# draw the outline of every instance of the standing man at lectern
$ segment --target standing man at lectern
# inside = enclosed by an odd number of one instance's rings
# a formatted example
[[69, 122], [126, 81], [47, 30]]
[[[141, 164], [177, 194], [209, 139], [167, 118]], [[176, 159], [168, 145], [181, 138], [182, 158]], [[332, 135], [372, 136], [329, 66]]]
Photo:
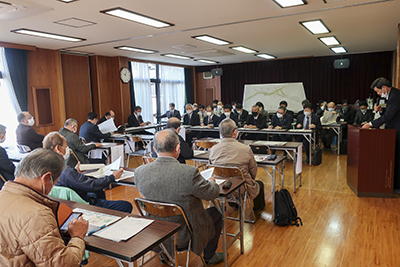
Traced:
[[[387, 99], [386, 110], [383, 116], [371, 122], [364, 125], [361, 129], [368, 129], [371, 127], [377, 128], [384, 124], [386, 129], [396, 129], [396, 140], [394, 178], [394, 191], [399, 194], [400, 190], [400, 90], [396, 88], [392, 87], [391, 82], [385, 78], [381, 77], [376, 79], [371, 85], [371, 89], [375, 90], [376, 93], [382, 97]], [[376, 112], [379, 107], [375, 107]]]

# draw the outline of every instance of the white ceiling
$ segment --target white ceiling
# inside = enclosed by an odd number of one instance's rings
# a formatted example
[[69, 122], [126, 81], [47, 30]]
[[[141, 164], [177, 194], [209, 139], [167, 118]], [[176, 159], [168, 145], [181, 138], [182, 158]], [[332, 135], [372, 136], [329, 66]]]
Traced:
[[[137, 59], [195, 66], [206, 64], [190, 60], [183, 60], [168, 58], [159, 55], [166, 53], [184, 54], [198, 59], [202, 58], [217, 61], [221, 64], [263, 60], [251, 54], [245, 54], [228, 48], [232, 45], [219, 46], [196, 40], [190, 36], [206, 34], [257, 50], [261, 53], [267, 53], [280, 58], [287, 58], [309, 56], [327, 56], [335, 54], [317, 38], [334, 35], [350, 53], [361, 53], [379, 51], [395, 50], [397, 46], [400, 0], [307, 0], [307, 5], [282, 9], [271, 0], [112, 0], [80, 0], [69, 3], [53, 0], [0, 0], [19, 6], [18, 10], [9, 11], [6, 5], [0, 5], [0, 41], [36, 46], [42, 48], [64, 50], [109, 56], [125, 56]], [[98, 11], [120, 7], [174, 24], [176, 26], [158, 29], [103, 14]], [[87, 41], [74, 43], [21, 35], [9, 31], [20, 28], [24, 28], [82, 38]], [[299, 21], [321, 19], [330, 30], [331, 34], [313, 35], [299, 24]], [[123, 45], [131, 46], [159, 51], [161, 53], [150, 55], [116, 50], [114, 47]], [[75, 18], [74, 23], [88, 23], [89, 26], [76, 28], [54, 22]]]

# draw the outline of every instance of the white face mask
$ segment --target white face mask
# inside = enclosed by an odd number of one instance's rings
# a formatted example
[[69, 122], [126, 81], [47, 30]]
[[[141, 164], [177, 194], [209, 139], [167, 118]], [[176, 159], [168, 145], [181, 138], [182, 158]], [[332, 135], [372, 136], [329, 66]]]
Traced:
[[323, 111], [325, 108], [325, 106], [321, 106], [320, 109]]
[[330, 112], [335, 110], [333, 109], [335, 108], [328, 108], [328, 112], [329, 110]]
[[[49, 194], [46, 194], [46, 189], [44, 184], [43, 183], [42, 189], [43, 189], [42, 193], [44, 193], [42, 194], [47, 196]], [[54, 180], [53, 182], [53, 178], [54, 177], [50, 176], [51, 179], [50, 184], [53, 184]]]
[[141, 113], [137, 113], [138, 118], [140, 115], [141, 117]]
[[365, 115], [367, 111], [366, 109], [361, 109], [362, 114]]
[[67, 160], [69, 157], [71, 153], [71, 151], [69, 147], [67, 146], [65, 149], [66, 151], [64, 155], [63, 156], [64, 160]]
[[6, 139], [5, 136], [1, 139], [0, 138], [0, 143], [3, 143], [5, 140]]
[[192, 112], [192, 110], [186, 110], [186, 113], [190, 115]]
[[305, 116], [307, 116], [307, 117], [311, 115], [311, 112], [308, 112], [304, 111]]
[[283, 116], [284, 115], [280, 113], [276, 113], [276, 114], [278, 118], [282, 118]]
[[233, 110], [237, 109], [236, 108], [236, 106], [232, 106]]
[[211, 116], [212, 114], [212, 112], [207, 112], [207, 116]]
[[223, 106], [222, 105], [219, 105], [217, 106], [219, 110], [223, 110], [222, 109]]
[[382, 91], [381, 97], [383, 98], [387, 98], [388, 97], [388, 93], [383, 91], [383, 88]]
[[230, 112], [225, 112], [224, 115], [225, 113], [226, 118], [230, 118]]
[[28, 125], [30, 126], [33, 126], [35, 123], [33, 116], [32, 119], [31, 117], [28, 121]]
[[170, 109], [172, 112], [174, 108], [172, 107], [170, 107]]

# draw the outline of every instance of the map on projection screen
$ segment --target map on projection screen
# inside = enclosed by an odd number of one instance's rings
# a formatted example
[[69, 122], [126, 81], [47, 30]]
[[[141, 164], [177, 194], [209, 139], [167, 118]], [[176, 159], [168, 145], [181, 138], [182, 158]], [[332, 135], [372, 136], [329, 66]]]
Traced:
[[245, 85], [244, 92], [243, 103], [243, 107], [250, 112], [252, 107], [255, 103], [259, 101], [264, 104], [264, 109], [271, 113], [275, 113], [279, 106], [280, 101], [284, 100], [288, 102], [288, 109], [293, 111], [296, 113], [302, 109], [301, 103], [306, 97], [303, 85], [300, 81], [299, 83], [287, 83], [265, 84], [253, 84]]

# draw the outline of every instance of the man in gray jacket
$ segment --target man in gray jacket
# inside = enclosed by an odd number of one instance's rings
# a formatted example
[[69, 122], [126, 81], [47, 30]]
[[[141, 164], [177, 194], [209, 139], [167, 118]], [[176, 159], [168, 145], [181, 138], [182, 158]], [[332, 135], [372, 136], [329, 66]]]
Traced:
[[[85, 154], [89, 151], [97, 147], [101, 147], [104, 146], [100, 143], [85, 145], [76, 133], [78, 128], [78, 124], [75, 119], [69, 118], [71, 119], [67, 119], [64, 125], [58, 132], [66, 139], [68, 147], [70, 148], [79, 160], [81, 164], [89, 164], [90, 162]], [[78, 163], [74, 155], [72, 153], [67, 160], [66, 164], [74, 168]]]
[[[135, 183], [137, 188], [144, 198], [151, 200], [177, 204], [183, 209], [193, 230], [192, 243], [192, 251], [199, 256], [204, 250], [204, 258], [208, 266], [223, 261], [223, 253], [216, 253], [218, 242], [222, 227], [222, 217], [219, 211], [214, 207], [204, 210], [202, 199], [207, 201], [215, 199], [219, 195], [220, 189], [213, 178], [206, 180], [203, 178], [197, 168], [189, 165], [179, 163], [178, 158], [180, 151], [179, 139], [176, 133], [170, 129], [156, 133], [153, 143], [158, 156], [155, 162], [138, 167], [135, 171]], [[186, 247], [190, 238], [190, 234], [182, 218], [173, 217], [168, 219], [183, 225], [178, 233], [178, 248], [182, 248]], [[167, 249], [172, 244], [166, 243]]]

